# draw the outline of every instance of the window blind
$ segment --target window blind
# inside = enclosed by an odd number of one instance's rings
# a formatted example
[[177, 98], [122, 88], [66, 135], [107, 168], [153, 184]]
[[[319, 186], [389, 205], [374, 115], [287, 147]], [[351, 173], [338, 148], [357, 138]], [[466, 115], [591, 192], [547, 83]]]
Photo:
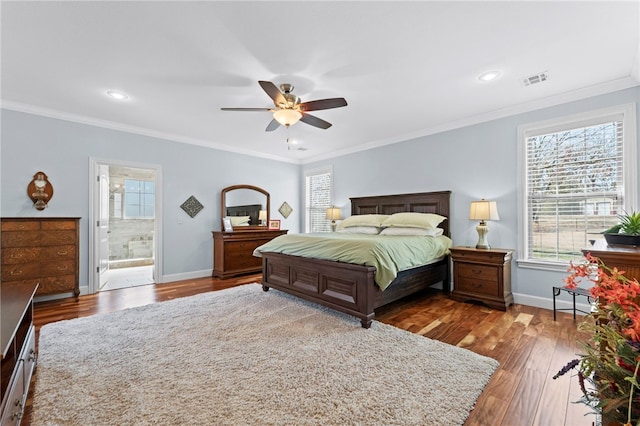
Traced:
[[326, 169], [322, 170], [307, 172], [305, 181], [306, 193], [306, 209], [305, 232], [328, 232], [331, 230], [330, 221], [326, 219], [326, 209], [331, 207], [332, 193], [332, 171]]
[[527, 188], [528, 258], [534, 260], [566, 262], [581, 257], [581, 249], [587, 246], [588, 240], [597, 239], [601, 232], [618, 223], [617, 214], [621, 213], [624, 204], [623, 122], [621, 118], [603, 118], [595, 122], [585, 123], [578, 127], [559, 129], [546, 133], [528, 134], [526, 138], [526, 162], [527, 166], [526, 181]]

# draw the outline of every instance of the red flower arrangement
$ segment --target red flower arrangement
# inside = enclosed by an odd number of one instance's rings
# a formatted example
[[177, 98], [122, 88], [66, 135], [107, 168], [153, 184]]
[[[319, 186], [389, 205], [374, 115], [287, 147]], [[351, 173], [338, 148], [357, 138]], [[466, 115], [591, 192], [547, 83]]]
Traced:
[[640, 426], [640, 385], [638, 380], [640, 367], [640, 283], [636, 280], [631, 280], [624, 276], [625, 272], [607, 266], [597, 258], [587, 254], [587, 264], [570, 264], [569, 271], [570, 275], [564, 279], [567, 288], [576, 288], [579, 282], [586, 279], [595, 284], [589, 291], [596, 302], [596, 310], [579, 325], [579, 330], [589, 333], [589, 340], [581, 343], [585, 353], [569, 363], [555, 375], [554, 379], [577, 367], [579, 381], [583, 395], [579, 401], [589, 406], [609, 423]]

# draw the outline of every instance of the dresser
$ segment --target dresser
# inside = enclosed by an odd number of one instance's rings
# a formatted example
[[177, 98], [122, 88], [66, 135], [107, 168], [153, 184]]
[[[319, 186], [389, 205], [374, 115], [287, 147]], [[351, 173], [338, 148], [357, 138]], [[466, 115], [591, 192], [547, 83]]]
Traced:
[[0, 379], [0, 425], [4, 426], [20, 424], [22, 418], [32, 376], [36, 363], [37, 357], [35, 349], [35, 332], [33, 324], [33, 298], [36, 292], [37, 284], [29, 284], [7, 283], [3, 282], [1, 290], [0, 313], [0, 368], [1, 372]]
[[39, 284], [36, 295], [49, 295], [73, 292], [75, 296], [79, 296], [79, 218], [60, 217], [56, 218], [1, 218], [1, 275], [3, 284], [11, 282], [27, 285]]
[[287, 233], [287, 230], [250, 229], [248, 230], [235, 230], [231, 232], [217, 231], [213, 231], [213, 260], [214, 266], [212, 275], [222, 279], [243, 274], [256, 273], [262, 271], [262, 258], [253, 256], [253, 251], [259, 246], [267, 242], [276, 237]]
[[582, 250], [583, 254], [591, 253], [591, 255], [599, 258], [607, 267], [611, 268], [615, 267], [619, 270], [625, 271], [625, 276], [630, 279], [636, 279], [640, 281], [640, 247], [619, 245], [611, 246], [607, 245], [606, 241], [602, 240], [598, 240], [593, 246]]
[[513, 296], [511, 290], [511, 263], [514, 250], [508, 249], [478, 249], [470, 247], [454, 247], [450, 249], [453, 266], [453, 290], [451, 296], [454, 300], [463, 301], [472, 300], [479, 301], [491, 307], [505, 311], [508, 306], [513, 303]]

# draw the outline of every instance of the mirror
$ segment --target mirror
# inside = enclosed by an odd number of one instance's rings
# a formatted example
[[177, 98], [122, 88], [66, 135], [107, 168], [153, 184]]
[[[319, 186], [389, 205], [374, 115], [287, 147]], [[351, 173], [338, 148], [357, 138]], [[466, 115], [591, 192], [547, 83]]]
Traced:
[[[248, 185], [234, 185], [222, 189], [221, 194], [221, 221], [222, 229], [224, 230], [223, 218], [230, 216], [250, 216], [249, 223], [245, 225], [233, 226], [234, 230], [257, 229], [266, 229], [269, 220], [270, 204], [270, 196], [268, 192], [263, 189], [256, 186]], [[261, 225], [259, 219], [260, 210], [266, 210], [267, 215], [266, 220], [263, 221], [264, 225]]]

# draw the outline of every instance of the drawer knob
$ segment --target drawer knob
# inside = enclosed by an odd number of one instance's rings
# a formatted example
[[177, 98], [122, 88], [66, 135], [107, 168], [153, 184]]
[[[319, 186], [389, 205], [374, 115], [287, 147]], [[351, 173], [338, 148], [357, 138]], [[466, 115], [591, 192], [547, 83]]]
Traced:
[[472, 272], [477, 275], [478, 275], [482, 274], [482, 270], [476, 269], [472, 269]]
[[61, 250], [57, 252], [58, 255], [63, 256], [67, 255], [68, 253], [69, 252], [65, 250]]
[[21, 259], [23, 257], [23, 253], [12, 253], [10, 257], [13, 259]]
[[10, 274], [12, 275], [10, 276], [17, 276], [22, 275], [23, 271], [21, 270], [12, 270]]

